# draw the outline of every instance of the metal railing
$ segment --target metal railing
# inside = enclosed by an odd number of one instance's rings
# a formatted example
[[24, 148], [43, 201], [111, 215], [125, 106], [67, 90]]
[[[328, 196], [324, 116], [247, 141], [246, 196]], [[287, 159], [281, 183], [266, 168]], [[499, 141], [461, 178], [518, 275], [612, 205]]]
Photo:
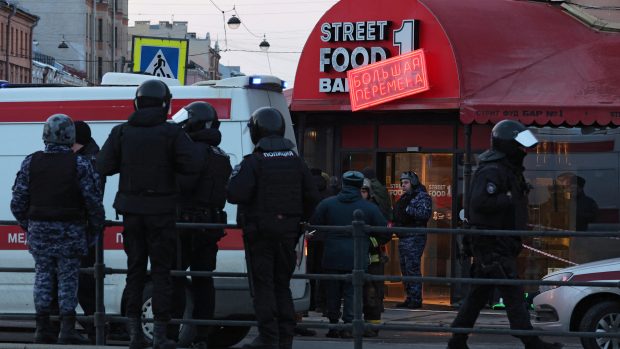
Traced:
[[[423, 332], [497, 334], [519, 336], [532, 336], [537, 335], [588, 338], [620, 338], [620, 333], [607, 333], [563, 331], [517, 330], [486, 328], [456, 328], [441, 326], [393, 324], [375, 324], [365, 323], [363, 317], [363, 286], [366, 281], [401, 281], [443, 284], [514, 285], [592, 286], [620, 288], [620, 281], [603, 282], [599, 281], [557, 281], [502, 279], [412, 276], [391, 276], [367, 274], [364, 269], [365, 261], [368, 257], [368, 251], [363, 251], [364, 241], [370, 233], [389, 234], [397, 234], [401, 237], [422, 234], [483, 235], [504, 236], [580, 237], [620, 237], [619, 231], [582, 232], [571, 231], [483, 230], [473, 230], [457, 228], [402, 228], [369, 226], [364, 223], [362, 211], [356, 209], [351, 226], [307, 226], [308, 230], [351, 233], [354, 246], [354, 265], [351, 274], [294, 274], [293, 279], [338, 280], [352, 281], [354, 293], [353, 300], [353, 319], [351, 324], [336, 324], [305, 321], [297, 325], [303, 328], [343, 329], [352, 330], [355, 349], [361, 349], [363, 344], [363, 333], [365, 329]], [[103, 256], [103, 235], [96, 242], [96, 260], [93, 268], [82, 268], [80, 272], [93, 274], [96, 282], [96, 310], [93, 316], [77, 316], [80, 321], [93, 321], [96, 331], [96, 345], [105, 345], [105, 334], [104, 330], [106, 322], [125, 322], [128, 318], [120, 316], [110, 316], [105, 314], [103, 284], [105, 275], [126, 273], [127, 269], [112, 269], [105, 266]], [[221, 320], [172, 319], [171, 324], [235, 326], [256, 326], [256, 321]], [[247, 277], [247, 273], [192, 271], [173, 270], [170, 275], [175, 276]], [[239, 229], [237, 225], [207, 223], [177, 223], [177, 228], [194, 229]], [[33, 320], [35, 315], [16, 315], [2, 314], [0, 319], [11, 320]], [[34, 272], [34, 268], [3, 267], [0, 272]], [[107, 221], [105, 226], [122, 226], [122, 222]], [[0, 225], [16, 225], [15, 221], [0, 221]], [[144, 319], [146, 323], [154, 319]]]

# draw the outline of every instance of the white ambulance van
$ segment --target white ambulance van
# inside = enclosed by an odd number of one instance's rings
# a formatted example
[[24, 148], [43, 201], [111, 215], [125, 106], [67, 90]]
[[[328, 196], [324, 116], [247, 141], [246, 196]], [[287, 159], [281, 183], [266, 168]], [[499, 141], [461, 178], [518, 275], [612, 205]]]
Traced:
[[[14, 220], [10, 211], [11, 188], [20, 165], [25, 156], [43, 148], [42, 136], [43, 124], [49, 115], [62, 112], [75, 120], [82, 120], [90, 124], [94, 140], [102, 147], [113, 126], [125, 121], [133, 111], [133, 99], [137, 87], [141, 82], [154, 77], [134, 74], [109, 73], [103, 78], [101, 87], [29, 87], [11, 88], [0, 85], [0, 165], [2, 172], [0, 179], [0, 220]], [[184, 106], [194, 101], [206, 101], [214, 106], [221, 121], [222, 142], [220, 147], [230, 155], [232, 166], [237, 164], [254, 149], [247, 125], [251, 113], [259, 107], [270, 106], [282, 111], [286, 122], [286, 137], [294, 141], [294, 134], [286, 101], [282, 93], [283, 81], [272, 76], [242, 76], [190, 86], [180, 86], [177, 80], [163, 79], [170, 87], [173, 96], [171, 116]], [[215, 278], [216, 296], [215, 317], [219, 319], [253, 319], [253, 308], [246, 278]], [[7, 314], [34, 314], [33, 295], [34, 273], [0, 273], [0, 312]], [[27, 234], [17, 226], [0, 226], [0, 267], [34, 267], [33, 259], [27, 250]], [[220, 242], [216, 272], [246, 272], [241, 230], [230, 229]], [[126, 256], [123, 250], [121, 227], [106, 228], [104, 237], [105, 265], [111, 268], [126, 268]], [[116, 274], [105, 277], [105, 308], [107, 314], [123, 314], [125, 275]], [[241, 341], [250, 329], [242, 327], [221, 327], [211, 337], [213, 347], [227, 347]], [[308, 310], [310, 293], [307, 280], [292, 280], [291, 289], [297, 311]], [[107, 220], [117, 220], [112, 204], [118, 187], [118, 175], [107, 178], [104, 200]], [[297, 273], [305, 273], [305, 248], [303, 238], [299, 239]], [[182, 326], [179, 344], [184, 346], [190, 343], [195, 330], [192, 326]], [[147, 285], [144, 297], [143, 315], [151, 318], [150, 295], [153, 285]], [[236, 209], [234, 205], [226, 204], [229, 224], [235, 224]], [[188, 294], [186, 318], [191, 317], [192, 297]], [[151, 337], [151, 324], [143, 326], [147, 337]]]

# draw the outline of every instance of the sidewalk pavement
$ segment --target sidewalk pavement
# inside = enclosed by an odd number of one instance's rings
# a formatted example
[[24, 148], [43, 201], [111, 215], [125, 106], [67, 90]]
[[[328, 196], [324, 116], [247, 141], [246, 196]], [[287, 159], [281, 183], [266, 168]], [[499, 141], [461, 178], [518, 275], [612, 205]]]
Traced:
[[[381, 330], [378, 338], [364, 338], [363, 349], [445, 349], [450, 333], [424, 333], [409, 331], [391, 331]], [[456, 314], [456, 309], [444, 306], [425, 305], [423, 309], [412, 310], [406, 309], [396, 309], [387, 304], [381, 321], [388, 324], [414, 325], [435, 325], [449, 327]], [[317, 335], [310, 337], [295, 336], [294, 349], [310, 349], [353, 348], [353, 341], [349, 339], [333, 339], [325, 337], [326, 329], [316, 329]], [[471, 349], [493, 348], [512, 349], [522, 349], [523, 347], [519, 340], [513, 337], [500, 335], [473, 335], [468, 344]], [[484, 309], [475, 325], [479, 327], [509, 328], [508, 320], [504, 311], [499, 311]], [[89, 348], [121, 348], [124, 346], [79, 346], [39, 345], [24, 343], [18, 344], [0, 343], [0, 349], [44, 349]], [[320, 313], [310, 312], [308, 317], [304, 317], [303, 321], [321, 322], [325, 323], [329, 322]], [[576, 349], [581, 347], [578, 339], [573, 338], [559, 340], [566, 344], [565, 349]], [[240, 343], [233, 348], [239, 348], [244, 344], [249, 342], [258, 334], [254, 327], [249, 335]], [[546, 340], [555, 340], [552, 336]]]

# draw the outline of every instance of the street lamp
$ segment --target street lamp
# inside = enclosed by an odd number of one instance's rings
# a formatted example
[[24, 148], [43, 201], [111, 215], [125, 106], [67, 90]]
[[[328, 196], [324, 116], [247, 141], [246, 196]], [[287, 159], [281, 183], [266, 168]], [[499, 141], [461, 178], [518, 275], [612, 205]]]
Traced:
[[65, 38], [62, 34], [62, 41], [59, 43], [58, 48], [64, 50], [70, 49], [74, 51], [78, 54], [79, 61], [68, 59], [61, 58], [57, 58], [57, 61], [63, 62], [64, 61], [69, 61], [68, 65], [82, 72], [86, 73], [87, 61], [87, 57], [84, 49], [79, 47], [77, 49], [69, 40], [68, 42]]
[[259, 49], [260, 47], [261, 51], [266, 52], [269, 50], [270, 46], [269, 42], [266, 40], [266, 36], [264, 35], [263, 39], [259, 45]]
[[58, 46], [58, 48], [63, 49], [65, 49], [69, 48], [69, 47], [66, 42], [63, 34], [62, 39], [61, 43]]
[[240, 28], [238, 27], [242, 24], [240, 20], [237, 16], [233, 14], [232, 17], [231, 16], [227, 22], [225, 18], [225, 13], [228, 12], [235, 11], [235, 7], [233, 5], [233, 9], [226, 11], [222, 10], [213, 3], [216, 7], [216, 8], [220, 9], [224, 23], [225, 47], [225, 51], [229, 50], [228, 49], [227, 42], [227, 37], [226, 26], [228, 25], [229, 28], [234, 30]]
[[229, 28], [235, 30], [233, 29], [237, 29], [240, 27], [241, 23], [240, 19], [235, 15], [233, 14], [229, 19], [227, 22]]

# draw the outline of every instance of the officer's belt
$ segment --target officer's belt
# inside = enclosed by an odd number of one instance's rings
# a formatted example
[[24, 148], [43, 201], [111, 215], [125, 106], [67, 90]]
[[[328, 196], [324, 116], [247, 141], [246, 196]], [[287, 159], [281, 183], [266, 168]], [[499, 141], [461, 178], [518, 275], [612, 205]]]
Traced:
[[197, 217], [202, 217], [201, 220], [205, 220], [209, 222], [219, 222], [225, 218], [225, 213], [222, 209], [211, 207], [205, 207], [188, 206], [184, 207], [178, 207], [178, 215], [185, 215]]

